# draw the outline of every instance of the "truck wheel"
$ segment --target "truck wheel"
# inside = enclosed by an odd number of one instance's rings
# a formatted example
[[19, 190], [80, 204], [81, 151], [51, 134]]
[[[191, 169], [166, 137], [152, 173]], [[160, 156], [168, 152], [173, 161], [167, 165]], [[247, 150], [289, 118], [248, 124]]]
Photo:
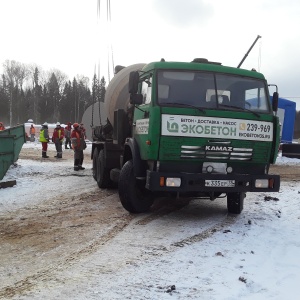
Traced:
[[93, 154], [93, 168], [92, 175], [95, 180], [97, 180], [97, 166], [98, 152], [98, 148], [95, 148]]
[[105, 168], [104, 165], [104, 150], [100, 150], [97, 160], [97, 168], [96, 166], [97, 174], [97, 183], [99, 188], [107, 188], [112, 186], [112, 182], [110, 179], [110, 170]]
[[119, 180], [120, 170], [120, 169], [115, 168], [111, 170], [110, 173], [110, 178], [116, 185], [116, 187]]
[[118, 187], [120, 200], [123, 207], [128, 211], [132, 213], [141, 213], [149, 211], [150, 208], [153, 203], [153, 197], [150, 191], [145, 188], [145, 180], [137, 180], [134, 175], [134, 170], [133, 161], [129, 159], [125, 164], [121, 170], [119, 179], [119, 183]]
[[241, 192], [239, 193], [227, 193], [227, 208], [229, 213], [238, 214], [240, 214], [241, 213], [243, 209], [244, 199], [246, 195], [245, 192]]

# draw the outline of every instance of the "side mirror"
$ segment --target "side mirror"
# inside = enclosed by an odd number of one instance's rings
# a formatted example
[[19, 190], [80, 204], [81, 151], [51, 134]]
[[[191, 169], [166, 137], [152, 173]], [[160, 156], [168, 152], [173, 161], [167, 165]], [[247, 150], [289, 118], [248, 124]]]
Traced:
[[129, 77], [129, 79], [128, 90], [130, 94], [136, 94], [138, 90], [139, 76], [139, 75], [138, 71], [132, 71], [134, 72], [130, 72]]
[[274, 112], [277, 112], [278, 108], [278, 104], [279, 98], [278, 92], [274, 92], [273, 94], [272, 101], [272, 108]]
[[137, 105], [139, 105], [143, 103], [143, 95], [141, 94], [130, 94], [130, 104]]

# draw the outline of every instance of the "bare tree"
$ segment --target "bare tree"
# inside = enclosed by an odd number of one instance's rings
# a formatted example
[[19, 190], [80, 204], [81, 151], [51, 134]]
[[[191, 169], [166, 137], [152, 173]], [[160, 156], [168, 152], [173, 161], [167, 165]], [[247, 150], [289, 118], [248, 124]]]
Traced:
[[[23, 85], [29, 74], [29, 70], [27, 66], [25, 64], [12, 60], [6, 60], [3, 65], [4, 71], [4, 75], [6, 78], [8, 84], [9, 90], [9, 120], [10, 126], [12, 126], [13, 116], [13, 105], [14, 101], [18, 101], [18, 95], [19, 87], [21, 91], [23, 86]], [[15, 89], [16, 95], [14, 100], [13, 96], [13, 93]]]
[[9, 121], [11, 127], [12, 125], [12, 113], [13, 95], [13, 90], [16, 84], [15, 79], [15, 71], [16, 63], [14, 60], [10, 61], [11, 60], [6, 60], [3, 64], [4, 74], [7, 80], [8, 85], [9, 89], [9, 99], [10, 97], [9, 104]]
[[21, 86], [20, 87], [21, 90], [23, 87], [24, 81], [29, 77], [30, 73], [29, 69], [28, 69], [27, 65], [22, 63], [16, 62], [15, 74], [16, 82], [17, 86]]
[[83, 85], [87, 87], [89, 84], [89, 78], [83, 75], [81, 75], [77, 74], [76, 77], [76, 79], [78, 83], [82, 83]]
[[[24, 104], [24, 98], [22, 97], [23, 85], [24, 83], [27, 79], [29, 75], [29, 70], [26, 64], [18, 62], [16, 64], [15, 74], [16, 86], [16, 100], [15, 104], [17, 105], [14, 110], [15, 114], [17, 117], [16, 121], [19, 123], [21, 121], [20, 118], [22, 115], [21, 111]], [[20, 90], [20, 95], [19, 93]]]

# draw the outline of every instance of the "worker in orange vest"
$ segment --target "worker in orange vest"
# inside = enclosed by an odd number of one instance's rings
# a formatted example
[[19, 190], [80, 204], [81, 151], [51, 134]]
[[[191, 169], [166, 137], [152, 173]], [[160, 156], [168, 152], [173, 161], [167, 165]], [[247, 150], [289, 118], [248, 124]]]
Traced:
[[33, 142], [35, 141], [35, 126], [34, 128], [33, 124], [31, 124], [30, 131], [30, 141]]
[[83, 164], [84, 156], [83, 150], [86, 149], [86, 145], [84, 135], [82, 131], [80, 130], [80, 126], [78, 123], [74, 123], [73, 126], [73, 130], [71, 134], [71, 139], [72, 147], [74, 151], [74, 171], [84, 170], [85, 168], [81, 165]]

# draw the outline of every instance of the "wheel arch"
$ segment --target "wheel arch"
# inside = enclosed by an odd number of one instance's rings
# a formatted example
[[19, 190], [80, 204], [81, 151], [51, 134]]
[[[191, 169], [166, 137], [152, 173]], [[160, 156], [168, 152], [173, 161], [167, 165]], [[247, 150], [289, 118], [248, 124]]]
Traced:
[[146, 161], [142, 160], [140, 155], [140, 151], [137, 143], [135, 139], [131, 138], [126, 141], [126, 142], [124, 146], [124, 152], [123, 156], [122, 167], [128, 160], [132, 159], [133, 160], [134, 172], [135, 177], [145, 177], [146, 175], [147, 166]]

